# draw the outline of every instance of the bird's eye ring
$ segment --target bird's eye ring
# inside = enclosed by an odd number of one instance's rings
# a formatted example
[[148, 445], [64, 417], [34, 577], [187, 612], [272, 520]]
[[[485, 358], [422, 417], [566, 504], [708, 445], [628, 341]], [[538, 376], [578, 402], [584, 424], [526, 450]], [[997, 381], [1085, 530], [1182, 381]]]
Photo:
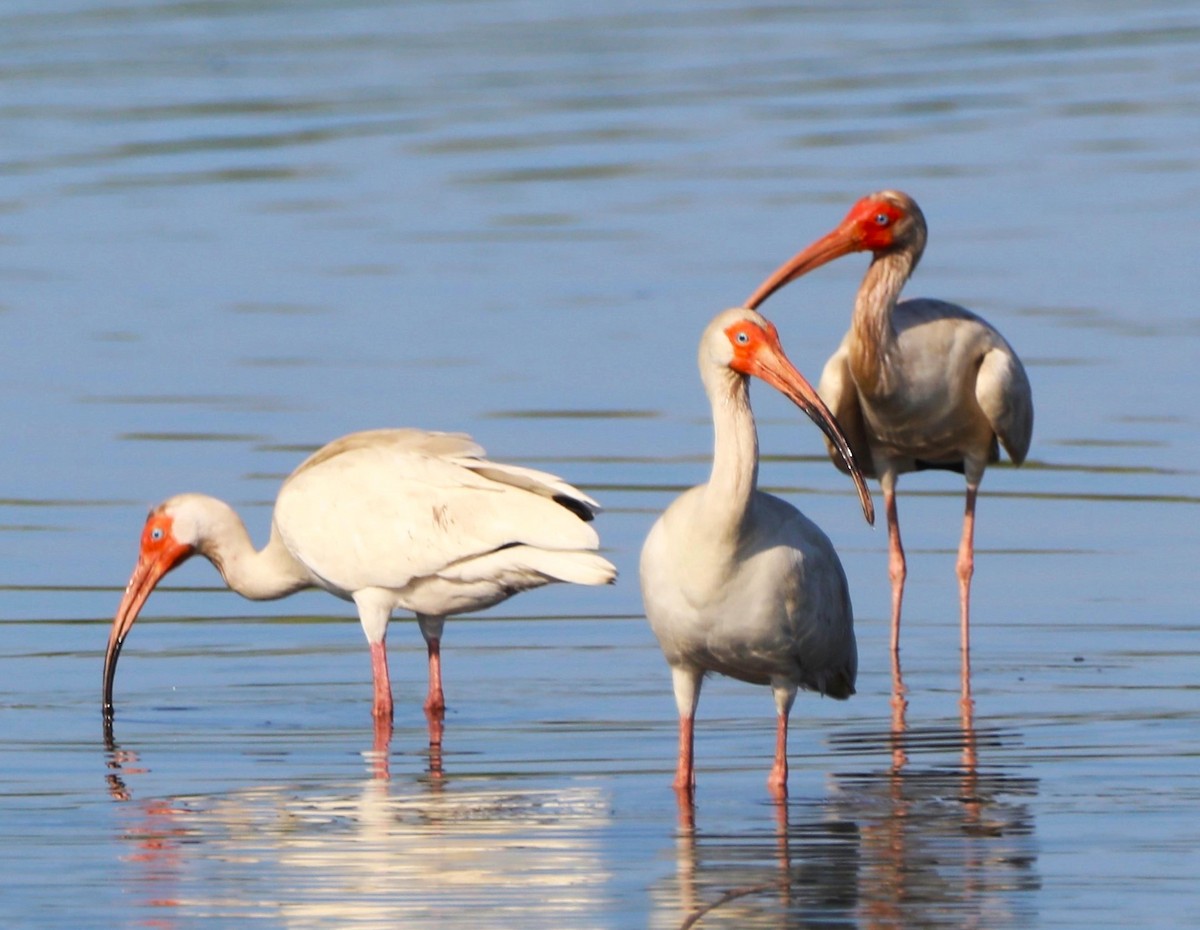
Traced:
[[887, 227], [890, 223], [890, 217], [885, 213], [880, 212], [876, 214], [875, 219], [876, 224], [881, 227]]
[[750, 340], [747, 332], [743, 330], [738, 332], [735, 337], [737, 344], [744, 345], [748, 344]]
[[163, 531], [160, 527], [156, 527], [151, 531], [150, 536], [151, 540], [156, 541], [160, 541], [163, 537]]

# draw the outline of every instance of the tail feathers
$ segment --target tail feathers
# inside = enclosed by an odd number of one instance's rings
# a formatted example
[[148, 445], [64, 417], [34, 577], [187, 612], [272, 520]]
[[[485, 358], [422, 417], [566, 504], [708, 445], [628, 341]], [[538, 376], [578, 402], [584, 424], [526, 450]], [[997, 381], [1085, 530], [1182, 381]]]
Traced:
[[595, 552], [578, 550], [556, 551], [522, 547], [521, 558], [529, 568], [562, 582], [586, 585], [600, 585], [613, 583], [617, 575], [617, 568]]
[[822, 682], [821, 693], [827, 696], [840, 700], [845, 700], [856, 693], [853, 674], [847, 669], [843, 669], [829, 676]]
[[468, 585], [480, 583], [497, 586], [510, 594], [536, 587], [555, 581], [587, 585], [600, 585], [612, 583], [618, 574], [615, 566], [592, 550], [550, 550], [517, 544], [505, 547], [480, 556], [472, 557], [442, 568], [436, 575], [443, 580]]

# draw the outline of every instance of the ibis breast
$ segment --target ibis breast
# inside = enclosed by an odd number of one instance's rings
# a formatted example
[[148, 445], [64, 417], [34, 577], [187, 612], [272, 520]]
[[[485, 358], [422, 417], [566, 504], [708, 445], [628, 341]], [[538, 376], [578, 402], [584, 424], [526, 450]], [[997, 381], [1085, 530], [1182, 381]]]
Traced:
[[932, 299], [900, 302], [893, 314], [894, 341], [876, 358], [879, 371], [868, 378], [860, 369], [860, 337], [853, 329], [826, 365], [818, 390], [850, 435], [852, 446], [864, 447], [862, 460], [871, 463], [876, 476], [881, 462], [888, 462], [898, 473], [930, 465], [980, 468], [997, 459], [1001, 442], [1016, 462], [1023, 460], [1032, 429], [1031, 390], [1022, 364], [1006, 341], [989, 323], [962, 307]]
[[652, 529], [642, 550], [641, 569], [643, 597], [649, 622], [669, 664], [712, 671], [752, 683], [769, 684], [773, 676], [783, 676], [806, 688], [842, 696], [853, 693], [857, 656], [849, 591], [843, 568], [827, 535], [788, 503], [771, 495], [755, 491], [743, 524], [734, 536], [710, 534], [704, 520], [703, 486], [686, 492], [669, 507]]

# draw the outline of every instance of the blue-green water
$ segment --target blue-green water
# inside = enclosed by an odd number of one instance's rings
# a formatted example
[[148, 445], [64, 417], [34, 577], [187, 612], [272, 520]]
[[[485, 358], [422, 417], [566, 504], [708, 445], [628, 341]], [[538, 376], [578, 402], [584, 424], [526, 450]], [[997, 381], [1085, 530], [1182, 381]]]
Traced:
[[[0, 909], [5, 927], [805, 927], [1189, 927], [1200, 923], [1200, 704], [1197, 700], [1198, 349], [1194, 261], [1200, 242], [1200, 14], [1188, 3], [942, 4], [351, 2], [10, 3], [0, 11], [0, 423], [6, 443], [0, 507]], [[670, 786], [677, 734], [668, 673], [642, 616], [636, 569], [641, 538], [675, 492], [704, 478], [711, 438], [694, 359], [697, 336], [714, 312], [739, 302], [785, 257], [832, 226], [859, 195], [886, 186], [912, 192], [929, 218], [932, 240], [908, 293], [956, 300], [988, 316], [1021, 352], [1033, 383], [1038, 416], [1029, 463], [989, 470], [979, 505], [971, 719], [960, 716], [954, 564], [962, 481], [948, 473], [906, 476], [899, 500], [909, 559], [904, 638], [905, 718], [892, 715], [885, 533], [862, 525], [851, 486], [825, 459], [819, 434], [785, 401], [756, 386], [766, 486], [786, 495], [831, 534], [852, 584], [861, 661], [858, 695], [846, 704], [801, 695], [793, 715], [791, 796], [782, 809], [765, 792], [775, 727], [769, 692], [722, 679], [706, 685], [697, 727], [698, 795], [693, 818], [681, 818]], [[310, 447], [355, 429], [392, 424], [468, 431], [496, 457], [558, 471], [603, 501], [599, 532], [623, 575], [614, 589], [547, 588], [447, 626], [443, 657], [449, 707], [442, 760], [426, 751], [424, 646], [413, 623], [396, 621], [389, 639], [398, 718], [386, 756], [372, 749], [369, 655], [350, 606], [315, 592], [270, 605], [236, 599], [201, 560], [180, 569], [151, 601], [127, 644], [118, 678], [115, 747], [104, 744], [99, 705], [102, 652], [147, 507], [176, 491], [199, 490], [233, 501], [261, 543], [277, 484]], [[794, 362], [814, 379], [843, 333], [865, 258], [823, 268], [766, 305]]]

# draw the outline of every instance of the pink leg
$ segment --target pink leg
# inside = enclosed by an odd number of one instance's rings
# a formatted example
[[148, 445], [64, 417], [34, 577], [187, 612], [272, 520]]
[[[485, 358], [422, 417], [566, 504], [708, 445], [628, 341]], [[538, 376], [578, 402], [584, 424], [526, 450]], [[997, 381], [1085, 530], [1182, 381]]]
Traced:
[[370, 644], [374, 685], [373, 716], [378, 720], [384, 720], [391, 721], [393, 716], [393, 705], [389, 674], [387, 665], [386, 646], [384, 641]]
[[690, 838], [694, 836], [695, 824], [694, 791], [677, 791], [676, 796], [678, 811], [678, 825], [682, 836]]
[[969, 653], [964, 653], [963, 658], [961, 680], [960, 707], [960, 717], [963, 734], [963, 765], [966, 772], [973, 774], [976, 768], [977, 761], [975, 732], [973, 724], [975, 704], [972, 695]]
[[893, 653], [892, 658], [891, 738], [893, 771], [898, 772], [907, 764], [907, 757], [904, 745], [904, 740], [907, 729], [906, 716], [908, 703], [906, 695], [907, 691], [903, 681], [899, 653]]
[[424, 707], [427, 714], [440, 718], [444, 717], [445, 705], [442, 683], [440, 655], [440, 639], [432, 638], [427, 641], [429, 675], [428, 692]]
[[437, 760], [431, 759], [431, 771], [436, 770], [440, 773], [441, 764], [440, 753], [444, 732], [445, 703], [442, 687], [440, 659], [440, 639], [431, 639], [427, 642], [429, 659], [429, 688], [424, 708], [428, 726], [430, 748], [438, 752]]
[[679, 739], [677, 771], [673, 785], [682, 808], [685, 803], [689, 804], [695, 788], [694, 751], [694, 720], [704, 674], [699, 668], [671, 665], [671, 671], [674, 695], [679, 716]]
[[444, 719], [445, 703], [442, 683], [440, 653], [440, 642], [444, 627], [444, 618], [418, 614], [417, 621], [423, 637], [427, 643], [428, 661], [428, 690], [424, 708], [431, 725], [431, 741], [433, 732], [433, 724], [435, 720], [439, 722]]
[[902, 598], [906, 575], [906, 561], [900, 535], [894, 487], [890, 482], [884, 482], [883, 488], [888, 527], [889, 555], [889, 573], [892, 589], [891, 642], [892, 655], [898, 655]]
[[787, 798], [788, 762], [787, 757], [788, 713], [780, 713], [777, 717], [777, 736], [774, 762], [768, 780], [768, 787], [771, 793], [778, 801]]
[[677, 770], [673, 786], [677, 793], [685, 793], [690, 796], [694, 792], [695, 784], [694, 761], [694, 715], [681, 714], [679, 720], [679, 750]]
[[956, 569], [959, 581], [960, 603], [961, 648], [965, 661], [969, 661], [969, 627], [970, 587], [974, 569], [974, 560], [973, 541], [977, 488], [968, 484], [966, 495], [966, 502], [962, 536], [959, 549]]

